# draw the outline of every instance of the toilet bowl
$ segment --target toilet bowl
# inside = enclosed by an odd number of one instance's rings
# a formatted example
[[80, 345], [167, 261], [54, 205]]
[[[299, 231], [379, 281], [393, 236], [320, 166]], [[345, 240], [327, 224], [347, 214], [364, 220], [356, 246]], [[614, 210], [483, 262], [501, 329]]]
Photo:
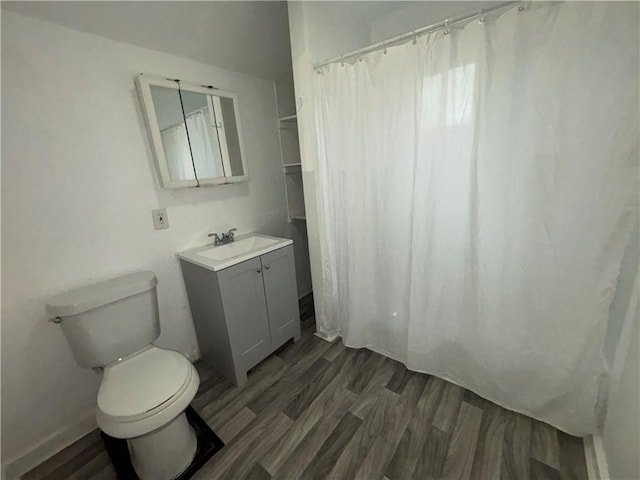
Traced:
[[191, 362], [179, 352], [157, 347], [152, 343], [160, 334], [156, 289], [157, 280], [153, 272], [137, 272], [61, 294], [49, 300], [46, 307], [54, 322], [60, 324], [76, 360], [80, 366], [88, 368], [102, 367], [103, 375], [97, 398], [97, 422], [102, 431], [115, 438], [126, 439], [132, 463], [138, 477], [144, 480], [170, 480], [176, 478], [191, 464], [197, 449], [197, 438], [184, 413], [197, 392], [200, 377]]
[[192, 364], [180, 353], [151, 346], [112, 365], [106, 366], [97, 399], [97, 422], [101, 430], [115, 438], [127, 439], [133, 465], [139, 477], [152, 479], [161, 478], [175, 478], [189, 466], [195, 455], [197, 444], [195, 434], [187, 421], [184, 412], [196, 394], [199, 384], [199, 376]]

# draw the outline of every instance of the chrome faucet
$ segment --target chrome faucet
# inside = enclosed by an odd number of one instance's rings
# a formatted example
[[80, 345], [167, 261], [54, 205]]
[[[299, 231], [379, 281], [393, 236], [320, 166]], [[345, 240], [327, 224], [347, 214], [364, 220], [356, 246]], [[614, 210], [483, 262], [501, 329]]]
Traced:
[[208, 234], [208, 237], [214, 237], [214, 246], [225, 245], [234, 241], [235, 232], [238, 230], [235, 228], [231, 228], [228, 232], [220, 234], [216, 233], [212, 233]]

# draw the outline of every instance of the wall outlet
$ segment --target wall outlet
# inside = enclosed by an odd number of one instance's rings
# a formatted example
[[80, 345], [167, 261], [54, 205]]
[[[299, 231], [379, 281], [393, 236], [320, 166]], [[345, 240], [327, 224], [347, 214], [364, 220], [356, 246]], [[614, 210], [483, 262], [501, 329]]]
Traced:
[[155, 229], [157, 230], [161, 229], [165, 229], [169, 228], [168, 216], [167, 215], [166, 208], [158, 209], [152, 210], [152, 215]]

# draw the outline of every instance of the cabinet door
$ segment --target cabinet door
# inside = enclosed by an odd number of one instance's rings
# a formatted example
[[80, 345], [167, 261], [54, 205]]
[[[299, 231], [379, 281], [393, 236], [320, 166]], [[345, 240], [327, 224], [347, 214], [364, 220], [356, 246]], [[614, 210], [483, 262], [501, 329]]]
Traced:
[[259, 258], [255, 258], [222, 270], [218, 274], [222, 301], [234, 359], [237, 367], [248, 369], [254, 366], [271, 352], [271, 345], [261, 263]]
[[297, 340], [300, 335], [300, 326], [294, 258], [292, 246], [288, 246], [266, 254], [261, 257], [270, 330], [272, 343], [278, 346], [293, 337]]

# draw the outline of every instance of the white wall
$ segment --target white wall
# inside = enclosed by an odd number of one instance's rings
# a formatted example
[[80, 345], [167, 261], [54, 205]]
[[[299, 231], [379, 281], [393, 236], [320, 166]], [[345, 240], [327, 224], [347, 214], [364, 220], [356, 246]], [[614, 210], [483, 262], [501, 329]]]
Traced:
[[440, 2], [429, 1], [425, 2], [413, 2], [409, 6], [395, 10], [380, 18], [373, 21], [370, 28], [370, 40], [374, 43], [441, 21], [446, 18], [453, 18], [459, 15], [484, 9], [503, 2], [495, 1], [458, 1]]
[[2, 8], [28, 16], [121, 42], [168, 53], [230, 70], [264, 78], [291, 82], [291, 66], [288, 31], [287, 4], [282, 1], [153, 1], [62, 1], [10, 1], [2, 3]]
[[[123, 273], [147, 268], [157, 273], [162, 333], [158, 343], [196, 358], [198, 351], [183, 283], [174, 253], [207, 242], [206, 233], [237, 227], [240, 233], [255, 231], [301, 239], [286, 222], [285, 194], [280, 161], [273, 82], [232, 72], [43, 22], [2, 10], [2, 462], [37, 461], [92, 426], [99, 375], [77, 367], [59, 327], [47, 322], [44, 305], [47, 298], [59, 292]], [[133, 79], [140, 72], [160, 74], [213, 85], [238, 94], [250, 181], [246, 183], [168, 192], [160, 188]], [[170, 229], [157, 231], [153, 230], [151, 209], [167, 207]], [[299, 291], [308, 290], [309, 279], [299, 278]]]

